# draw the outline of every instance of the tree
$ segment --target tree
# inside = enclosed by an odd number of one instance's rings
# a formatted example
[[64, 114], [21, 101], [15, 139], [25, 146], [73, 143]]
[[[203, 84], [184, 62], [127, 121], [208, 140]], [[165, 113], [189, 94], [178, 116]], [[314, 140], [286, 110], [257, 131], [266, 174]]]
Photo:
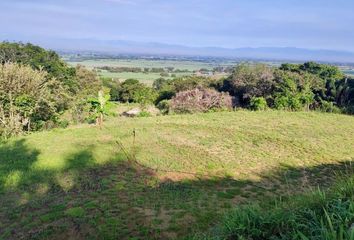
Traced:
[[47, 76], [49, 79], [54, 78], [63, 83], [69, 90], [73, 92], [78, 86], [75, 80], [75, 68], [70, 67], [60, 58], [58, 54], [53, 51], [48, 51], [38, 46], [29, 43], [25, 44], [21, 43], [14, 43], [4, 42], [0, 44], [0, 64], [4, 64], [8, 62], [19, 63], [19, 64], [28, 65], [35, 70], [43, 70], [47, 72]]
[[157, 97], [157, 92], [151, 88], [146, 86], [144, 86], [139, 88], [134, 92], [133, 97], [133, 101], [140, 104], [143, 109], [146, 105], [154, 103]]
[[340, 107], [344, 108], [345, 112], [352, 114], [354, 114], [354, 78], [345, 78], [337, 83], [337, 103]]
[[271, 95], [275, 85], [274, 73], [274, 69], [266, 65], [262, 64], [251, 65], [249, 64], [239, 64], [234, 70], [232, 74], [225, 83], [226, 84], [230, 83], [229, 87], [232, 88], [227, 90], [232, 94], [237, 97], [242, 106], [249, 107], [250, 101], [253, 97], [263, 97], [267, 100]]
[[314, 94], [312, 88], [316, 81], [316, 78], [311, 74], [302, 74], [294, 72], [289, 72], [280, 70], [275, 73], [276, 79], [275, 91], [273, 95], [274, 103], [275, 108], [280, 109], [291, 110], [295, 111], [307, 109], [308, 110], [310, 109], [310, 105], [314, 103]]
[[336, 102], [337, 94], [338, 96], [337, 89], [337, 83], [343, 79], [344, 79], [344, 75], [338, 67], [329, 65], [312, 62], [307, 62], [303, 64], [285, 64], [281, 65], [280, 70], [288, 71], [303, 74], [305, 73], [310, 74], [317, 76], [317, 85], [313, 87], [313, 91], [315, 95], [314, 97], [319, 106], [323, 101], [330, 102]]
[[75, 94], [71, 95], [70, 107], [69, 105], [72, 120], [74, 123], [78, 123], [82, 122], [88, 118], [90, 106], [88, 102], [88, 99], [96, 96], [97, 92], [102, 88], [102, 82], [96, 74], [95, 72], [91, 71], [80, 65], [75, 68], [76, 72], [76, 83], [77, 87], [75, 90]]

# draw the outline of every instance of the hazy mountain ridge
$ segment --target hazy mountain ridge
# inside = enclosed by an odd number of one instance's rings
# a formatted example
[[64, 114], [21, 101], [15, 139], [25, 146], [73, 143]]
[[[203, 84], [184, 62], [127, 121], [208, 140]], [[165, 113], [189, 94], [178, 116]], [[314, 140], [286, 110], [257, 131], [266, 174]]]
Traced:
[[211, 47], [193, 47], [152, 42], [146, 43], [132, 41], [116, 40], [70, 39], [60, 39], [44, 43], [40, 41], [38, 43], [48, 48], [65, 51], [89, 51], [116, 54], [150, 54], [196, 56], [226, 57], [244, 59], [261, 59], [282, 60], [305, 61], [345, 62], [350, 63], [354, 63], [354, 52], [333, 50], [319, 50], [291, 47], [263, 47], [253, 48], [249, 47], [245, 48], [233, 48]]

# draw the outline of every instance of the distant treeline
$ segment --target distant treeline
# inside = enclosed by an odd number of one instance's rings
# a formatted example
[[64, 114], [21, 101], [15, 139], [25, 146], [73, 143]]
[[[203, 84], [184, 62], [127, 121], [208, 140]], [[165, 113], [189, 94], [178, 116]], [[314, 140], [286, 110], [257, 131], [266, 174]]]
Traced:
[[211, 72], [216, 73], [230, 73], [233, 71], [234, 67], [228, 66], [221, 66], [215, 67], [212, 69], [202, 68], [197, 70], [191, 71], [187, 69], [176, 69], [173, 67], [166, 67], [162, 68], [161, 66], [160, 68], [154, 67], [150, 68], [144, 67], [146, 68], [136, 67], [127, 67], [107, 66], [104, 66], [100, 67], [95, 67], [96, 71], [103, 70], [114, 73], [130, 72], [135, 73], [177, 73], [196, 72], [207, 73]]
[[173, 73], [190, 72], [189, 70], [185, 69], [176, 69], [173, 67], [158, 68], [154, 67], [152, 68], [128, 67], [116, 67], [108, 66], [105, 66], [101, 67], [97, 67], [94, 69], [99, 70], [103, 70], [115, 73], [129, 72], [138, 73], [142, 72], [147, 73]]

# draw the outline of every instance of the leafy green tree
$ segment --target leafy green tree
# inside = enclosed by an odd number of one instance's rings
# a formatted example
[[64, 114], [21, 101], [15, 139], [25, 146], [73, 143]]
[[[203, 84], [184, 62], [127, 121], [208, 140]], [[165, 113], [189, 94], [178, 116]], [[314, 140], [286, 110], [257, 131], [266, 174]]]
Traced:
[[139, 103], [143, 108], [147, 105], [149, 104], [153, 104], [155, 101], [157, 97], [157, 92], [151, 88], [146, 86], [144, 86], [139, 88], [134, 92], [133, 96], [133, 100], [135, 103]]
[[329, 65], [312, 62], [307, 62], [303, 64], [283, 64], [280, 68], [281, 70], [293, 72], [301, 74], [306, 73], [311, 74], [317, 77], [318, 81], [316, 87], [313, 87], [313, 92], [315, 95], [314, 97], [319, 106], [320, 106], [322, 102], [326, 101], [327, 102], [336, 102], [337, 97], [338, 93], [337, 92], [337, 88], [338, 82], [344, 79], [344, 75], [338, 67]]
[[102, 80], [97, 76], [95, 72], [91, 71], [80, 65], [79, 64], [76, 68], [76, 74], [75, 78], [76, 78], [77, 87], [75, 91], [75, 94], [71, 96], [71, 101], [69, 106], [71, 115], [71, 120], [75, 123], [79, 123], [84, 122], [87, 118], [89, 114], [90, 104], [88, 103], [88, 99], [96, 96], [98, 91], [102, 88]]
[[120, 99], [121, 81], [120, 83], [119, 79], [103, 77], [101, 77], [101, 79], [103, 86], [110, 89], [111, 100], [114, 101], [119, 101]]
[[257, 64], [253, 65], [247, 64], [239, 64], [234, 70], [232, 74], [223, 84], [229, 84], [229, 89], [223, 89], [228, 91], [229, 93], [237, 97], [241, 105], [248, 107], [250, 103], [250, 100], [254, 97], [263, 97], [266, 99], [270, 97], [272, 93], [275, 86], [274, 69], [266, 65], [262, 64]]
[[53, 51], [48, 51], [38, 46], [29, 43], [25, 44], [21, 43], [14, 43], [4, 42], [0, 44], [0, 63], [3, 64], [9, 62], [17, 63], [30, 66], [36, 70], [43, 70], [47, 72], [48, 79], [55, 78], [63, 83], [70, 91], [74, 91], [78, 86], [75, 80], [75, 68], [70, 67], [60, 58], [58, 54]]
[[337, 85], [337, 102], [338, 106], [342, 107], [345, 112], [352, 114], [354, 114], [354, 78], [346, 78], [336, 83], [338, 84]]
[[314, 94], [311, 88], [315, 81], [312, 75], [308, 74], [300, 74], [295, 72], [277, 71], [276, 74], [276, 87], [273, 98], [275, 108], [280, 109], [291, 110], [296, 111], [301, 110], [310, 109], [310, 105], [314, 103]]
[[119, 101], [126, 102], [134, 102], [134, 92], [138, 89], [143, 87], [143, 86], [138, 80], [134, 79], [128, 79], [122, 83], [120, 87], [119, 94]]

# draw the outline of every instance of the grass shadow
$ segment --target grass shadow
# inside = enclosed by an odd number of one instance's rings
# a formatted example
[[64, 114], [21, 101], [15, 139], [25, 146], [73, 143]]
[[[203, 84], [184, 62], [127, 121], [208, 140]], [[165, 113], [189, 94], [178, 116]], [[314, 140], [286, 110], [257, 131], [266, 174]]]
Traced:
[[[354, 174], [354, 166], [350, 160], [335, 164], [325, 164], [304, 168], [299, 168], [283, 165], [276, 169], [260, 174], [257, 180], [236, 180], [229, 177], [204, 177], [174, 181], [166, 179], [161, 180], [155, 171], [129, 161], [116, 161], [122, 158], [121, 152], [112, 156], [111, 164], [97, 165], [92, 151], [94, 146], [79, 150], [66, 157], [64, 167], [59, 171], [32, 168], [41, 153], [37, 150], [28, 148], [23, 140], [0, 146], [0, 181], [2, 193], [0, 193], [0, 239], [133, 239], [180, 239], [195, 231], [203, 231], [216, 223], [223, 213], [238, 204], [261, 201], [274, 196], [285, 197], [317, 187], [328, 187], [339, 175]], [[18, 174], [16, 180], [9, 182], [14, 172]]]

